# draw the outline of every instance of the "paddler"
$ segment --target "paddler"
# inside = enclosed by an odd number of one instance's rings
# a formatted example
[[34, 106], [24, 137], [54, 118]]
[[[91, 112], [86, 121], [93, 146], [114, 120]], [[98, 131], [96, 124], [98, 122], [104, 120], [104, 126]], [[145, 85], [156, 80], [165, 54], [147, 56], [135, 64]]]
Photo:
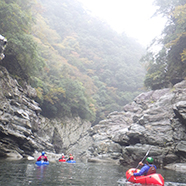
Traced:
[[63, 153], [62, 152], [61, 158], [60, 156], [59, 160], [63, 159], [62, 160], [66, 159], [65, 158], [65, 157]]
[[41, 155], [41, 156], [38, 157], [37, 161], [43, 161], [41, 160], [45, 161], [48, 161], [47, 156], [46, 157], [44, 150]]
[[147, 157], [146, 159], [146, 163], [144, 164], [141, 162], [139, 162], [139, 165], [143, 166], [139, 172], [137, 173], [132, 173], [132, 176], [138, 176], [147, 175], [151, 174], [156, 173], [156, 169], [157, 169], [155, 165], [153, 163], [153, 158], [151, 157]]
[[67, 161], [72, 160], [74, 159], [72, 155], [73, 154], [69, 154], [69, 156], [67, 160]]

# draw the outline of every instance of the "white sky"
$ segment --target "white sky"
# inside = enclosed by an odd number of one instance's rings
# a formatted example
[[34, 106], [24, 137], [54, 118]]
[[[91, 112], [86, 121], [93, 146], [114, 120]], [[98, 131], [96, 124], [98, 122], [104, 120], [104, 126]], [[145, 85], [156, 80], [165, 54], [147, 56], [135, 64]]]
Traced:
[[93, 14], [99, 17], [106, 22], [111, 25], [111, 27], [119, 33], [125, 32], [128, 36], [135, 38], [138, 42], [144, 46], [148, 46], [150, 43], [155, 37], [160, 35], [163, 29], [165, 24], [165, 20], [161, 17], [157, 18], [151, 18], [151, 17], [154, 13], [156, 9], [157, 8], [152, 5], [153, 1], [154, 0], [78, 0], [83, 3], [86, 8], [90, 10]]

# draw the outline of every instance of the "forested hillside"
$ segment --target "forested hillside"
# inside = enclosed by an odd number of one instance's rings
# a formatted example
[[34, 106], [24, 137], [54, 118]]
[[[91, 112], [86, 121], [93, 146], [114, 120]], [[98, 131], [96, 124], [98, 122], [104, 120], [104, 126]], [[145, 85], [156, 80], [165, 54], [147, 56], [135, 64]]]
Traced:
[[145, 50], [133, 39], [127, 37], [124, 33], [120, 35], [111, 29], [108, 24], [89, 14], [77, 0], [42, 0], [35, 2], [16, 0], [2, 1], [0, 6], [4, 8], [0, 10], [1, 22], [1, 34], [7, 37], [9, 43], [7, 47], [6, 56], [2, 63], [9, 71], [13, 75], [21, 82], [26, 81], [36, 88], [38, 95], [38, 100], [43, 110], [42, 114], [47, 117], [75, 116], [79, 116], [83, 119], [87, 119], [95, 123], [104, 118], [109, 113], [116, 110], [121, 110], [123, 106], [134, 98], [138, 94], [142, 91], [145, 72], [139, 61]]

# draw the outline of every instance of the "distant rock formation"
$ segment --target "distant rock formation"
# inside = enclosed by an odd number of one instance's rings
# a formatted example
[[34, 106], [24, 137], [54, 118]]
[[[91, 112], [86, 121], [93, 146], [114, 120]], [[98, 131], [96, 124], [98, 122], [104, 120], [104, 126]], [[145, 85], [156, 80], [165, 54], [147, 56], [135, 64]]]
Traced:
[[90, 154], [90, 160], [101, 159], [114, 159], [125, 165], [134, 165], [142, 159], [151, 145], [152, 148], [149, 155], [153, 157], [155, 161], [155, 163], [161, 167], [171, 163], [182, 162], [186, 162], [186, 88], [186, 81], [183, 81], [170, 88], [146, 92], [141, 94], [137, 97], [129, 104], [125, 105], [122, 112], [114, 112], [108, 115], [107, 119], [100, 122], [92, 128], [91, 127], [90, 134], [94, 142], [89, 148]]

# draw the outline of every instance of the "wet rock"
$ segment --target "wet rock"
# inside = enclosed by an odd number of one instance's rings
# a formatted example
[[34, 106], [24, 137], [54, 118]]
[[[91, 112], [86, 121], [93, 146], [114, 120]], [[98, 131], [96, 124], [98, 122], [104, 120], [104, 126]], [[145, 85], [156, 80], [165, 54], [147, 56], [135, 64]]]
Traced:
[[169, 164], [164, 167], [164, 168], [177, 171], [184, 172], [186, 171], [186, 163], [172, 163], [174, 164]]

